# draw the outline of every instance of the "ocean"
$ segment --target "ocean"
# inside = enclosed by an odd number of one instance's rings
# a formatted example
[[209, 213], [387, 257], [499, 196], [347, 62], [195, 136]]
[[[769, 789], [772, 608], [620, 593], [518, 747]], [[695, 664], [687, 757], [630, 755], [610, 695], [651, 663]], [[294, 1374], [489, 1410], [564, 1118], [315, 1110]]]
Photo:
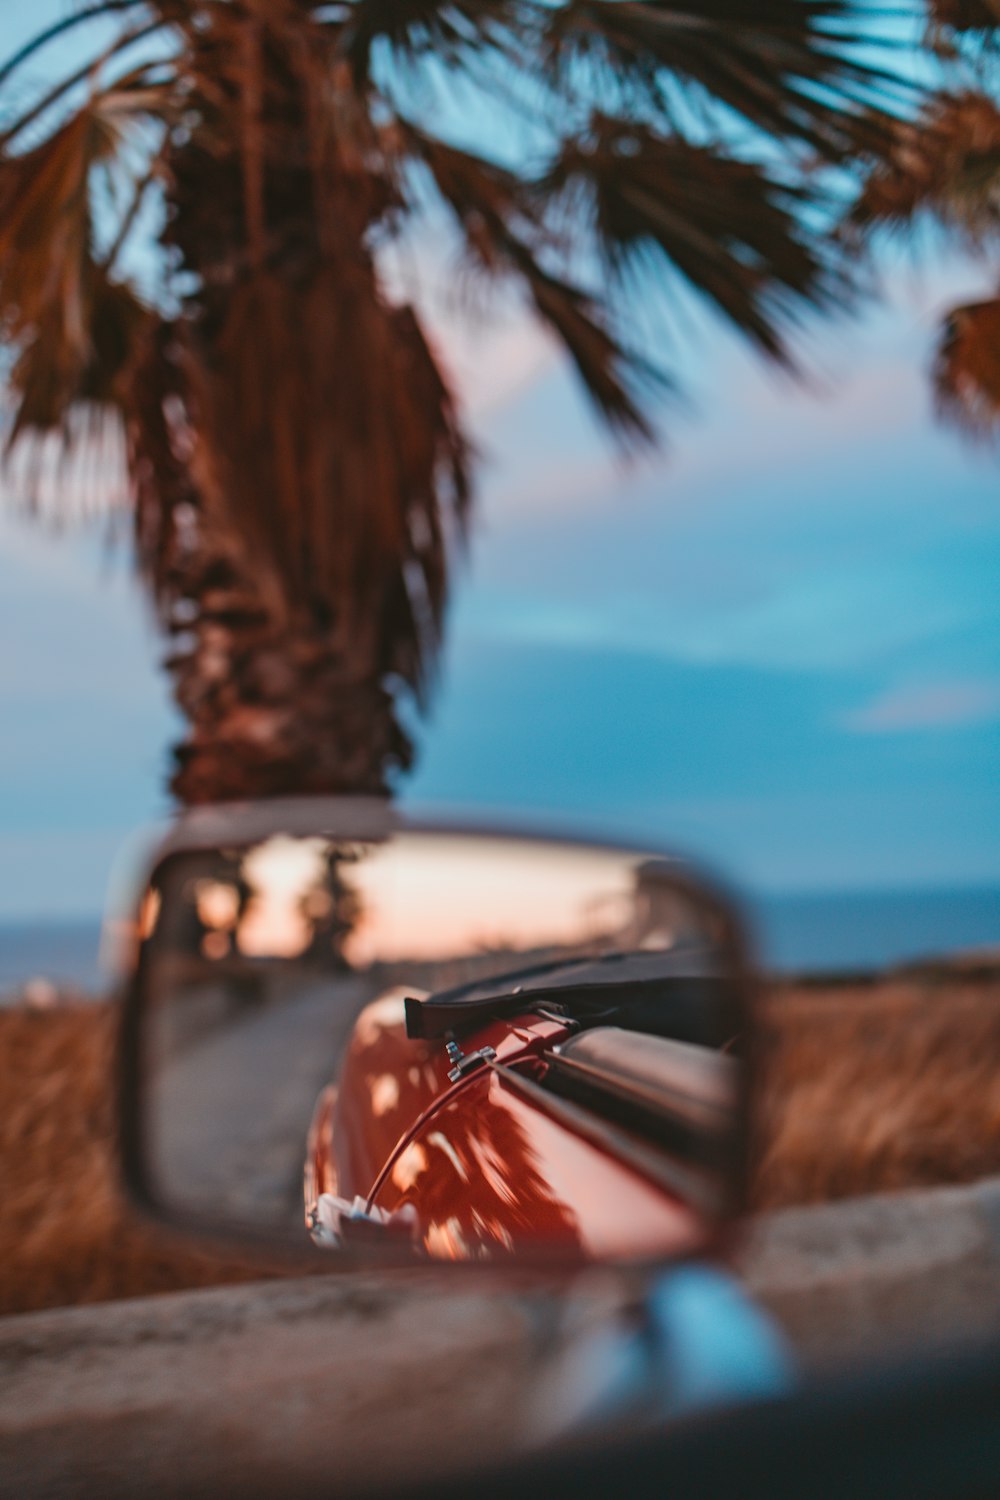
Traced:
[[[838, 892], [823, 894], [751, 894], [747, 902], [758, 954], [765, 968], [774, 972], [866, 971], [914, 959], [940, 956], [964, 950], [1000, 947], [1000, 886], [899, 891]], [[9, 995], [31, 979], [44, 978], [97, 995], [107, 991], [110, 981], [100, 966], [100, 920], [0, 922], [0, 996]]]
[[910, 961], [987, 948], [1000, 949], [1000, 887], [838, 892], [819, 894], [751, 894], [748, 904], [756, 947], [766, 969], [776, 972], [868, 971]]
[[35, 978], [47, 978], [58, 984], [66, 983], [90, 993], [99, 994], [107, 990], [109, 982], [101, 967], [100, 956], [101, 922], [99, 918], [88, 919], [15, 922], [0, 919], [0, 996]]

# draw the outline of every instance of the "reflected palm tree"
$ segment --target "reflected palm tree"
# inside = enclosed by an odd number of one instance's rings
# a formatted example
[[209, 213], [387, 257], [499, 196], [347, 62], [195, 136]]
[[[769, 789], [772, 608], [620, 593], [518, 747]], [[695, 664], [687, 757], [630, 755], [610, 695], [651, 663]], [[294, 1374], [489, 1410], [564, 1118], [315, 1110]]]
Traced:
[[299, 898], [299, 909], [310, 931], [308, 943], [302, 954], [303, 960], [324, 968], [344, 969], [350, 967], [345, 952], [347, 942], [363, 916], [363, 903], [359, 892], [348, 878], [350, 867], [363, 857], [361, 851], [352, 851], [341, 845], [330, 845], [323, 857], [321, 868], [315, 879]]

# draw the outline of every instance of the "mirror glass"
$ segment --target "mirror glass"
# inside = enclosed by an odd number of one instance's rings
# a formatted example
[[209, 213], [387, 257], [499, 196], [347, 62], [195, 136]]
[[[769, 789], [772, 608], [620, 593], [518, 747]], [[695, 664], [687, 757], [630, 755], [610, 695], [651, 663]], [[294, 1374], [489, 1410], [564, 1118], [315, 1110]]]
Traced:
[[217, 1228], [262, 1227], [329, 1251], [379, 1243], [416, 1258], [487, 1259], [540, 1250], [599, 1260], [685, 1253], [703, 1248], [737, 1207], [744, 1151], [745, 1017], [727, 910], [671, 861], [627, 850], [451, 831], [405, 830], [372, 840], [275, 832], [246, 843], [171, 852], [158, 865], [142, 901], [137, 979], [137, 1131], [147, 1192], [166, 1213]]

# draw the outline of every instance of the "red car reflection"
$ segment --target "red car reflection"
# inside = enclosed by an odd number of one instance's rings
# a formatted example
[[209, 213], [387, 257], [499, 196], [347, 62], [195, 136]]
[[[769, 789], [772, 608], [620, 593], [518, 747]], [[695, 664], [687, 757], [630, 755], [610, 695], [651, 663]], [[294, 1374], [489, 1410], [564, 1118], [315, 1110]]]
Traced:
[[318, 1241], [342, 1242], [357, 1233], [392, 1231], [410, 1236], [419, 1251], [436, 1258], [465, 1259], [549, 1249], [596, 1259], [690, 1253], [704, 1247], [712, 1226], [711, 1182], [688, 1148], [666, 1152], [648, 1122], [665, 1119], [664, 1099], [669, 1098], [675, 1138], [720, 1144], [733, 1114], [733, 1061], [716, 1050], [603, 1024], [585, 1030], [557, 1009], [488, 1016], [454, 1041], [454, 1035], [413, 1036], [413, 1008], [429, 998], [395, 989], [366, 1006], [356, 1022], [338, 1080], [320, 1094], [310, 1131], [305, 1172], [305, 1216]]

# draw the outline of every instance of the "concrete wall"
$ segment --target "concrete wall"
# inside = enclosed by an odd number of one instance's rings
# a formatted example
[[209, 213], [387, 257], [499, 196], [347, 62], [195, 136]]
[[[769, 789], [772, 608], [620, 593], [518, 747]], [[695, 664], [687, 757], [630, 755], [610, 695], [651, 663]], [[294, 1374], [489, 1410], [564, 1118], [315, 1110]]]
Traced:
[[[414, 1273], [394, 1278], [336, 1277], [267, 1283], [0, 1319], [0, 1493], [14, 1497], [75, 1496], [267, 1494], [291, 1479], [308, 1491], [366, 1479], [387, 1481], [484, 1462], [509, 1451], [515, 1435], [544, 1433], [547, 1381], [566, 1339], [620, 1302], [620, 1288], [601, 1276], [584, 1278], [566, 1298], [541, 1284], [518, 1289], [459, 1276], [449, 1281]], [[957, 1329], [1000, 1329], [1000, 1178], [969, 1187], [883, 1196], [773, 1215], [753, 1226], [739, 1260], [748, 1286], [782, 1323], [804, 1359], [822, 1363], [950, 1336]]]
[[818, 1207], [788, 1210], [762, 1218], [751, 1230], [741, 1258], [744, 1275], [755, 1296], [770, 1308], [804, 1356], [823, 1363], [894, 1350], [912, 1343], [945, 1343], [964, 1333], [1000, 1332], [1000, 1178], [991, 1178], [969, 1186], [878, 1195]]

